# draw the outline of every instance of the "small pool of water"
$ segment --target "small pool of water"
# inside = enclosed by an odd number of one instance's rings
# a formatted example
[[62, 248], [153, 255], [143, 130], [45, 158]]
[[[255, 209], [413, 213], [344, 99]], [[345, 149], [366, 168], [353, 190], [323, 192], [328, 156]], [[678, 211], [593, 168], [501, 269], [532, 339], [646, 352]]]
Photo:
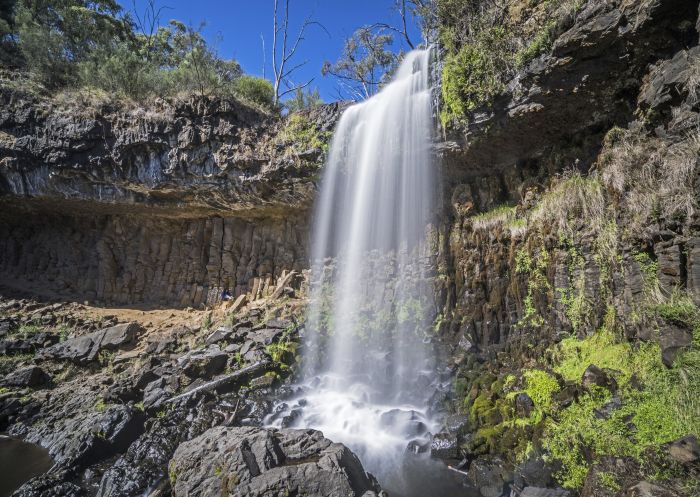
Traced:
[[32, 478], [42, 474], [49, 470], [53, 464], [51, 457], [45, 449], [37, 445], [3, 435], [0, 435], [0, 497], [10, 497], [13, 492], [23, 484]]

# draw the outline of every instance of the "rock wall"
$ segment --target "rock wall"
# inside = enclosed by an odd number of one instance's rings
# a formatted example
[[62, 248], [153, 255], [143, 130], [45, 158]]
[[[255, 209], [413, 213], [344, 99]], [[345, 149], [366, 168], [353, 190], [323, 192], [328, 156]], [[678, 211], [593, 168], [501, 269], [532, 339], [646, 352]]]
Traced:
[[305, 215], [301, 215], [252, 221], [239, 218], [210, 217], [191, 219], [173, 219], [136, 214], [97, 215], [56, 213], [45, 210], [34, 210], [21, 216], [11, 217], [4, 213], [0, 233], [0, 271], [7, 282], [21, 286], [30, 284], [35, 291], [110, 304], [147, 304], [174, 307], [198, 305], [217, 302], [225, 288], [234, 296], [251, 292], [256, 278], [274, 282], [284, 270], [302, 270], [308, 266], [306, 251], [308, 231]]

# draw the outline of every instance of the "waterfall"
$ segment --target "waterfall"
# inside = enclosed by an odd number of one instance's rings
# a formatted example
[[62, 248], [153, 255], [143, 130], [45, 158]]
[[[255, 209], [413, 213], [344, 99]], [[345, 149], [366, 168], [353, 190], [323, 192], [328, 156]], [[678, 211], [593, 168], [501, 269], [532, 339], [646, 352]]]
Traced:
[[344, 443], [357, 453], [366, 468], [400, 495], [410, 495], [404, 484], [406, 455], [429, 444], [430, 432], [435, 429], [427, 408], [430, 394], [435, 391], [435, 363], [430, 343], [435, 310], [431, 277], [434, 273], [430, 235], [436, 185], [431, 149], [434, 128], [430, 79], [430, 50], [417, 50], [406, 54], [391, 83], [370, 99], [348, 108], [340, 119], [333, 138], [317, 204], [313, 231], [310, 303], [304, 335], [303, 362], [304, 381], [297, 397], [279, 406], [267, 421], [270, 425], [320, 429], [332, 441]]

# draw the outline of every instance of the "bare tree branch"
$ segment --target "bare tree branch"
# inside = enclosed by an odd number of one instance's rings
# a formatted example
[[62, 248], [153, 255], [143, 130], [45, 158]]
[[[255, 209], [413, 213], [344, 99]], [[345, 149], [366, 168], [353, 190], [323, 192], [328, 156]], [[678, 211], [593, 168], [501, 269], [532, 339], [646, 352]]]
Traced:
[[[282, 97], [292, 92], [307, 86], [312, 80], [302, 85], [295, 85], [289, 81], [293, 73], [308, 63], [308, 60], [288, 68], [287, 66], [296, 54], [300, 46], [305, 40], [305, 33], [310, 26], [320, 26], [328, 35], [328, 32], [324, 26], [310, 17], [305, 18], [293, 42], [289, 44], [289, 0], [285, 0], [281, 23], [279, 19], [279, 0], [274, 0], [273, 17], [273, 48], [272, 46], [274, 80], [273, 84], [274, 90], [274, 103], [278, 104]], [[278, 54], [278, 40], [281, 33], [281, 53]], [[282, 84], [286, 87], [285, 91], [281, 90]]]

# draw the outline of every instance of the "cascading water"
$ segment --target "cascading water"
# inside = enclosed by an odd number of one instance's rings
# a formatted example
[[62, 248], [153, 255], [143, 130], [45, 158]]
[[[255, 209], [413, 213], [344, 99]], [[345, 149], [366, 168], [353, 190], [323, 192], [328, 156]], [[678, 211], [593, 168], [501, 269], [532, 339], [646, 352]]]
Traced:
[[373, 97], [344, 111], [333, 139], [317, 205], [312, 250], [311, 302], [304, 334], [304, 383], [299, 386], [298, 396], [277, 407], [268, 420], [269, 425], [319, 429], [333, 441], [342, 442], [355, 451], [365, 465], [393, 495], [428, 495], [406, 479], [407, 458], [415, 464], [410, 448], [424, 448], [435, 428], [427, 409], [430, 394], [434, 392], [437, 379], [435, 363], [429, 339], [435, 311], [431, 278], [434, 269], [429, 237], [436, 185], [431, 149], [434, 128], [430, 79], [430, 50], [408, 52], [391, 83]]

